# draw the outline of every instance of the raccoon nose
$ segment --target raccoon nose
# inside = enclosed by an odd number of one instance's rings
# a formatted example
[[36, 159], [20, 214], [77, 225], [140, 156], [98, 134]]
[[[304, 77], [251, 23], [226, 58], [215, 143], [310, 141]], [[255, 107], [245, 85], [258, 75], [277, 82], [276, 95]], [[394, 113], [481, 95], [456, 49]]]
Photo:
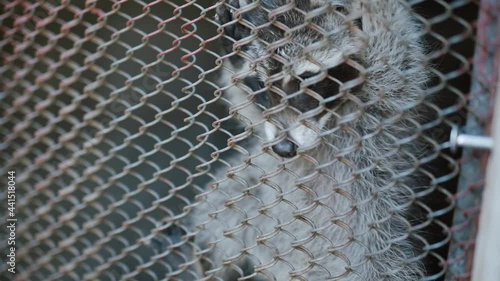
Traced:
[[292, 157], [296, 155], [297, 145], [294, 143], [288, 140], [284, 140], [279, 143], [273, 146], [272, 147], [273, 151], [279, 155], [279, 156], [287, 158]]

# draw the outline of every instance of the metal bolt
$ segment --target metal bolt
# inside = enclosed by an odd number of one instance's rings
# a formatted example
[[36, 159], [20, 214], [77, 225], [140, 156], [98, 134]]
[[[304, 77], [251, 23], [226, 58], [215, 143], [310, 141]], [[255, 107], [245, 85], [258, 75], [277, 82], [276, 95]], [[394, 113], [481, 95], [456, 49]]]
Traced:
[[477, 136], [465, 134], [459, 134], [458, 126], [454, 126], [451, 131], [450, 136], [450, 148], [453, 153], [457, 150], [458, 147], [469, 147], [479, 149], [483, 149], [490, 150], [494, 147], [494, 142], [492, 137], [484, 136]]

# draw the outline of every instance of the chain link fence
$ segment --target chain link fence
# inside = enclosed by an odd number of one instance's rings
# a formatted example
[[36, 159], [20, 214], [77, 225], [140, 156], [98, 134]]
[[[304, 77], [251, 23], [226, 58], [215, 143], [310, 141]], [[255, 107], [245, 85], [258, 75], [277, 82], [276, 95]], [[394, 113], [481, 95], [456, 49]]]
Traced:
[[[470, 276], [487, 152], [472, 149], [451, 149], [450, 130], [455, 127], [468, 134], [488, 135], [497, 83], [499, 64], [498, 19], [499, 3], [493, 0], [363, 1], [311, 1], [180, 1], [60, 1], [0, 1], [1, 91], [1, 177], [8, 186], [0, 195], [2, 221], [16, 229], [2, 227], [0, 251], [7, 261], [0, 264], [1, 280], [431, 280], [470, 280]], [[382, 52], [370, 53], [378, 45], [389, 46]]]

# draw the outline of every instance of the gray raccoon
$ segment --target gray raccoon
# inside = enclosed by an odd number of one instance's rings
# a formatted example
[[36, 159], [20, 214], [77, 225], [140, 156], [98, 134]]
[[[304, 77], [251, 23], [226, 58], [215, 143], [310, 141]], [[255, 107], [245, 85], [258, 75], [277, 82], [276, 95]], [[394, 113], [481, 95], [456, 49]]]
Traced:
[[[195, 242], [201, 249], [206, 279], [231, 280], [246, 276], [240, 280], [416, 280], [423, 276], [424, 269], [419, 257], [422, 251], [412, 241], [415, 231], [411, 224], [409, 211], [418, 191], [427, 188], [419, 182], [421, 160], [428, 152], [422, 138], [422, 129], [419, 123], [423, 114], [420, 110], [428, 76], [423, 59], [424, 54], [419, 27], [407, 4], [396, 0], [293, 0], [228, 0], [217, 8], [217, 16], [224, 29], [223, 45], [227, 54], [234, 54], [226, 61], [226, 76], [241, 77], [247, 86], [227, 86], [226, 97], [236, 105], [234, 110], [255, 133], [255, 140], [239, 155], [230, 160], [232, 167], [216, 172], [217, 181], [200, 196], [189, 217], [190, 224], [197, 227]], [[239, 40], [242, 49], [233, 49], [233, 42]]]

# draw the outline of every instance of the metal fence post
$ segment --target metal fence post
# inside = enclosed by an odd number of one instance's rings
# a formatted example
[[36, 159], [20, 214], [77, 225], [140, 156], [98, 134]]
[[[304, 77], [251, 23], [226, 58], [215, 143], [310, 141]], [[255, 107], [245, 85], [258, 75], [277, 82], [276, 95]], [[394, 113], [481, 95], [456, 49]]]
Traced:
[[500, 142], [500, 106], [500, 93], [497, 91], [495, 111], [495, 116], [493, 120], [493, 124], [492, 133], [494, 141], [497, 145], [492, 151], [487, 170], [485, 186], [483, 194], [482, 204], [479, 227], [477, 236], [476, 249], [474, 257], [472, 281], [494, 281], [498, 280], [500, 273], [499, 260], [500, 262], [500, 240], [497, 238], [500, 233], [500, 197], [500, 184], [498, 180], [498, 171], [500, 171], [500, 147], [497, 146]]
[[[456, 205], [451, 229], [452, 235], [447, 263], [448, 267], [446, 281], [470, 280], [471, 276], [476, 234], [478, 226], [478, 220], [481, 203], [481, 198], [487, 161], [488, 152], [467, 147], [463, 149], [459, 182], [457, 191], [455, 195]], [[467, 122], [463, 129], [464, 133], [472, 135], [489, 135], [489, 130], [493, 108], [492, 99], [496, 92], [498, 64], [498, 41], [497, 37], [498, 31], [498, 12], [499, 0], [482, 0], [480, 4], [480, 12], [477, 26], [476, 47], [473, 64], [472, 83], [469, 99]]]

